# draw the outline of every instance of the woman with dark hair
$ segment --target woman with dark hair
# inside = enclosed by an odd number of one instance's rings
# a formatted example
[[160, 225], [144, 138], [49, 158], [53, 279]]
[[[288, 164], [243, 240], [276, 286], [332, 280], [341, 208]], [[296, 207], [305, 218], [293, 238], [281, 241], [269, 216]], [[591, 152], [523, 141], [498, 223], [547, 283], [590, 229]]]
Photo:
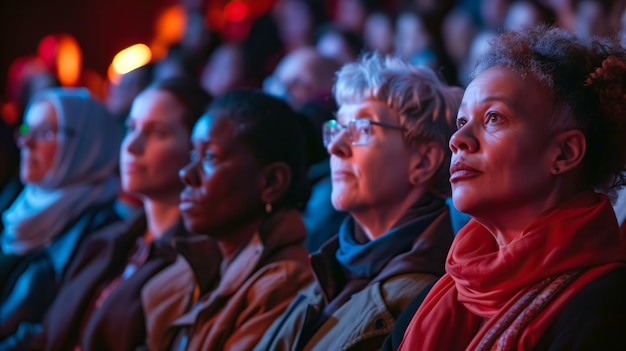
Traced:
[[24, 123], [19, 129], [17, 144], [21, 150], [20, 178], [25, 186], [8, 209], [2, 213], [3, 230], [0, 235], [0, 350], [33, 349], [34, 334], [39, 333], [45, 312], [57, 293], [58, 287], [83, 240], [103, 228], [121, 220], [114, 208], [119, 182], [115, 173], [121, 131], [106, 108], [91, 96], [87, 89], [52, 88], [36, 94], [31, 100], [25, 112]]
[[[269, 326], [286, 308], [299, 291], [312, 280], [303, 242], [306, 232], [299, 210], [307, 201], [306, 156], [302, 125], [297, 116], [285, 102], [259, 92], [243, 91], [230, 93], [216, 99], [194, 127], [191, 140], [194, 146], [190, 163], [179, 172], [184, 185], [180, 206], [186, 229], [209, 238], [217, 244], [218, 251], [208, 254], [197, 249], [186, 254], [187, 261], [180, 261], [151, 281], [144, 296], [146, 306], [156, 306], [148, 321], [152, 328], [149, 346], [152, 350], [249, 350], [256, 344]], [[173, 316], [172, 307], [176, 310], [181, 305], [191, 306], [184, 316]]]
[[191, 129], [206, 107], [210, 98], [197, 83], [184, 79], [176, 78], [155, 83], [136, 96], [126, 122], [127, 130], [120, 151], [120, 173], [124, 191], [134, 194], [143, 201], [143, 211], [127, 223], [92, 236], [84, 245], [61, 285], [61, 289], [46, 318], [45, 324], [46, 350], [132, 350], [145, 343], [146, 335], [143, 309], [141, 303], [141, 291], [146, 281], [175, 261], [177, 257], [174, 240], [189, 236], [180, 219], [179, 196], [182, 186], [178, 177], [178, 171], [185, 163], [191, 147], [189, 140]]
[[457, 118], [458, 130], [448, 142], [453, 154], [450, 169], [454, 206], [474, 217], [456, 236], [446, 262], [446, 275], [437, 282], [413, 317], [400, 346], [400, 350], [591, 350], [626, 350], [624, 331], [626, 308], [626, 242], [619, 232], [618, 224], [608, 196], [601, 191], [625, 184], [622, 173], [626, 160], [626, 52], [615, 39], [588, 40], [557, 28], [540, 27], [530, 30], [503, 34], [494, 41], [476, 68], [475, 77], [466, 90]]

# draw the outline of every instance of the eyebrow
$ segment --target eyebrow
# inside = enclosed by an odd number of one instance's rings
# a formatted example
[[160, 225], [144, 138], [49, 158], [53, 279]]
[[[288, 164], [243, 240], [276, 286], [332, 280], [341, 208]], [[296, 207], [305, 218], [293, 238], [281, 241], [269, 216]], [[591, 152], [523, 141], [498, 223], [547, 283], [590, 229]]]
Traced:
[[[369, 119], [373, 118], [375, 114], [373, 112], [371, 107], [364, 107], [355, 111], [353, 119], [354, 118], [369, 118]], [[338, 111], [334, 113], [333, 114], [336, 120], [338, 120], [345, 114], [342, 114]]]
[[[521, 104], [520, 104], [515, 100], [509, 98], [505, 96], [499, 95], [492, 96], [494, 95], [485, 98], [479, 101], [479, 105], [483, 105], [487, 103], [494, 102], [500, 102], [513, 109], [518, 112], [524, 112]], [[466, 103], [462, 102], [459, 108], [463, 108], [468, 107]]]

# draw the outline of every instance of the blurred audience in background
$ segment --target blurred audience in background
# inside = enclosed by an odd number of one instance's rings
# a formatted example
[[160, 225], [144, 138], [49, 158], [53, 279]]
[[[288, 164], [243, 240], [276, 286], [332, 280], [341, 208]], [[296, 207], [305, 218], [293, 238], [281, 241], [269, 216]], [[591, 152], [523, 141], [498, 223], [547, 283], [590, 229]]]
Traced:
[[322, 137], [322, 127], [325, 122], [333, 118], [337, 107], [332, 92], [335, 73], [340, 67], [339, 62], [323, 56], [312, 47], [305, 47], [293, 51], [285, 56], [279, 63], [274, 73], [265, 79], [263, 87], [265, 92], [284, 99], [305, 118], [306, 128], [309, 167], [308, 176], [312, 188], [311, 195], [303, 212], [307, 233], [305, 244], [308, 250], [312, 252], [317, 250], [323, 243], [335, 235], [346, 213], [333, 208], [330, 198], [331, 189], [329, 155], [323, 144]]

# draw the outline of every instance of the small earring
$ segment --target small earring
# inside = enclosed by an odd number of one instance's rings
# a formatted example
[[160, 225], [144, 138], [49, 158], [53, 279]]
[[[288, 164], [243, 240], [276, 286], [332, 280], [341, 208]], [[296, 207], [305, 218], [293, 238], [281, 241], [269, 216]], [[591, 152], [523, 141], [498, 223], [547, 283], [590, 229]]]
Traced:
[[265, 210], [266, 214], [270, 214], [272, 211], [272, 207], [271, 203], [266, 203], [265, 206]]
[[558, 167], [554, 167], [552, 170], [552, 173], [556, 175], [560, 170]]

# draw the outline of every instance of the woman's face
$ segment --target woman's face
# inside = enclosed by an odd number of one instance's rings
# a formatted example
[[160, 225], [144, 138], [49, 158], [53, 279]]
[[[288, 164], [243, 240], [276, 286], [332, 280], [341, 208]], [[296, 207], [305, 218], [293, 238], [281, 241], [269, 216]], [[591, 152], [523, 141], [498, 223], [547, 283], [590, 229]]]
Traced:
[[453, 153], [450, 168], [453, 201], [456, 208], [475, 217], [496, 216], [502, 211], [514, 211], [539, 206], [543, 203], [553, 187], [552, 163], [558, 150], [553, 133], [548, 126], [554, 107], [554, 93], [529, 75], [525, 77], [505, 67], [493, 67], [478, 75], [467, 87], [457, 117], [458, 130], [451, 138], [449, 145]]
[[[370, 142], [366, 145], [353, 145], [345, 131], [341, 132], [328, 146], [328, 150], [331, 155], [330, 161], [332, 181], [332, 192], [331, 199], [334, 207], [339, 210], [344, 210], [354, 214], [371, 212], [379, 209], [383, 211], [391, 205], [396, 204], [409, 193], [409, 153], [409, 149], [400, 130], [372, 125]], [[343, 125], [356, 118], [366, 118], [372, 121], [395, 126], [399, 126], [399, 116], [383, 102], [372, 100], [367, 100], [361, 103], [341, 105], [337, 113], [337, 121]]]
[[20, 138], [18, 142], [21, 152], [20, 177], [23, 182], [34, 184], [40, 183], [52, 168], [58, 146], [58, 138], [57, 140], [58, 126], [57, 115], [52, 103], [48, 101], [43, 100], [34, 104], [27, 112], [25, 116], [25, 123], [28, 127], [28, 132]]
[[189, 157], [190, 146], [189, 139], [190, 132], [183, 122], [184, 107], [169, 92], [158, 90], [148, 90], [137, 97], [132, 106], [127, 122], [127, 133], [123, 140], [120, 153], [120, 166], [122, 186], [124, 190], [148, 198], [170, 197], [175, 196], [177, 200], [182, 185], [178, 177], [178, 172], [186, 163]]
[[180, 209], [187, 229], [194, 232], [218, 237], [226, 234], [260, 216], [263, 212], [261, 193], [263, 178], [261, 169], [251, 152], [236, 136], [237, 127], [219, 111], [213, 111], [203, 116], [196, 124], [193, 130], [191, 139], [194, 146], [192, 161], [181, 172], [181, 178], [185, 184], [181, 197]]

